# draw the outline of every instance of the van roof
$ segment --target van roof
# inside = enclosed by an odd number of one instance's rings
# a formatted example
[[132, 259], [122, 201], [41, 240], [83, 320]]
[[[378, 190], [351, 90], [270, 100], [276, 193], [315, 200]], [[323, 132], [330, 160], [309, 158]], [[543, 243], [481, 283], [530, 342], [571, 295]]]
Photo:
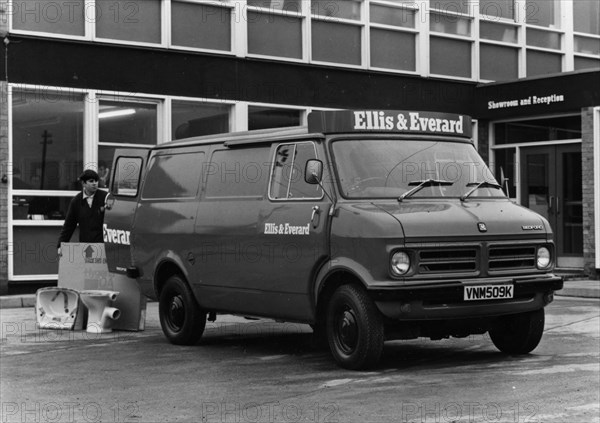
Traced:
[[310, 134], [307, 126], [296, 126], [294, 127], [274, 128], [237, 132], [225, 133], [193, 137], [182, 139], [172, 141], [158, 145], [155, 149], [164, 148], [179, 147], [193, 145], [204, 144], [223, 143], [227, 146], [232, 147], [236, 145], [242, 145], [258, 143], [269, 142], [275, 139], [280, 140], [293, 140], [320, 137], [325, 136], [321, 133], [316, 133]]

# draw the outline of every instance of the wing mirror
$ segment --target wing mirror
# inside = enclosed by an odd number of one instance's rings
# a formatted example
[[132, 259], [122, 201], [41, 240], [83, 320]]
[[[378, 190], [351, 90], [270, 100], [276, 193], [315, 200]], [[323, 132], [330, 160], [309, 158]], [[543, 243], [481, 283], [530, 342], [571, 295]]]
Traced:
[[312, 159], [307, 161], [305, 169], [305, 182], [313, 185], [321, 183], [323, 174], [323, 162], [317, 159]]

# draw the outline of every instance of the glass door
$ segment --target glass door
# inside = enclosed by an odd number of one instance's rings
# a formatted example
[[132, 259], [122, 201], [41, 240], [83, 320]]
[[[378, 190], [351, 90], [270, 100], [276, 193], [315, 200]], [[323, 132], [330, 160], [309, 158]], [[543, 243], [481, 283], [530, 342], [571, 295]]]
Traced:
[[548, 220], [554, 232], [558, 258], [557, 263], [558, 267], [573, 268], [583, 268], [583, 226], [581, 148], [580, 144], [521, 148], [521, 204], [537, 212]]

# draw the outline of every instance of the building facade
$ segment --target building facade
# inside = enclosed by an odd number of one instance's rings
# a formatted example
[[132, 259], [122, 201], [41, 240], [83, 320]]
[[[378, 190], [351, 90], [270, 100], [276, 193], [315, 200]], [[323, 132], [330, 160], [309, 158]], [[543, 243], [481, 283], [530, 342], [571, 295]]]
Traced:
[[559, 268], [595, 276], [600, 268], [600, 169], [600, 3], [595, 0], [380, 0], [0, 0], [0, 35], [2, 39], [0, 79], [0, 286], [2, 294], [28, 291], [57, 281], [56, 242], [70, 198], [78, 191], [77, 177], [84, 167], [97, 168], [105, 186], [115, 147], [153, 145], [188, 136], [305, 124], [308, 112], [315, 109], [353, 108], [412, 109], [470, 114], [477, 123], [477, 147], [515, 201], [546, 215], [557, 235]]

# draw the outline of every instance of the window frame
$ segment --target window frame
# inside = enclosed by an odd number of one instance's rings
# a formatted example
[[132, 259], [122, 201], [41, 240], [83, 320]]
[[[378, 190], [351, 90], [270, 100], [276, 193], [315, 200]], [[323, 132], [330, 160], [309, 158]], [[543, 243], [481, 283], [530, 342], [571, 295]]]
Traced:
[[[239, 8], [230, 0], [215, 1], [197, 0], [167, 0], [165, 3], [165, 20], [163, 23], [163, 31], [166, 45], [169, 49], [194, 52], [203, 52], [221, 54], [228, 56], [236, 55], [237, 50], [241, 47], [237, 37], [238, 31], [242, 32], [238, 27], [239, 24], [234, 17]], [[172, 10], [172, 5], [173, 1], [208, 6], [218, 8], [225, 8], [230, 10], [230, 50], [219, 50], [207, 48], [187, 46], [183, 46], [173, 43], [172, 22], [173, 17]]]
[[[368, 25], [366, 31], [367, 46], [365, 46], [368, 52], [368, 56], [364, 58], [369, 69], [389, 72], [419, 75], [423, 67], [418, 53], [420, 49], [421, 32], [419, 27], [420, 23], [420, 11], [416, 3], [411, 4], [405, 3], [394, 3], [382, 1], [372, 1], [366, 7], [368, 15], [367, 21]], [[373, 50], [371, 42], [372, 29], [376, 29], [406, 34], [410, 34], [414, 35], [414, 40], [413, 47], [415, 50], [415, 70], [389, 68], [387, 67], [374, 66], [372, 63]], [[414, 13], [415, 24], [413, 28], [372, 22], [371, 17], [371, 6], [386, 7], [392, 9], [399, 9]]]
[[[207, 155], [206, 150], [184, 151], [173, 152], [171, 149], [166, 151], [161, 151], [156, 154], [151, 155], [148, 161], [142, 189], [140, 196], [140, 201], [149, 202], [163, 202], [167, 201], [172, 202], [179, 202], [181, 201], [186, 202], [198, 198], [199, 194], [202, 190], [203, 182], [203, 169], [201, 167], [198, 173], [198, 179], [195, 194], [191, 196], [169, 197], [147, 197], [145, 196], [147, 188], [148, 180], [153, 165], [158, 159], [166, 157], [172, 157], [182, 155], [201, 155], [205, 159]], [[204, 160], [199, 163], [204, 164], [206, 160]]]
[[[139, 168], [137, 178], [137, 183], [136, 192], [133, 194], [121, 194], [116, 191], [115, 186], [117, 180], [115, 177], [110, 183], [109, 191], [114, 197], [136, 198], [140, 193], [141, 184], [142, 180], [141, 179], [143, 168], [143, 161], [144, 161], [141, 157], [122, 155], [116, 156], [115, 165], [118, 165], [120, 159], [128, 159], [139, 160]], [[115, 176], [119, 167], [115, 166]]]
[[[210, 159], [206, 161], [207, 167], [202, 173], [201, 185], [202, 197], [202, 201], [228, 201], [232, 200], [236, 201], [255, 200], [262, 200], [265, 198], [264, 189], [261, 194], [245, 195], [229, 195], [225, 196], [221, 195], [217, 196], [213, 195], [209, 195], [208, 188], [209, 186], [210, 176], [209, 172], [214, 162], [215, 153], [230, 151], [233, 149], [217, 145], [210, 153]], [[270, 184], [270, 170], [271, 170], [270, 164], [268, 161], [264, 164], [270, 165], [261, 170], [269, 172], [269, 176], [265, 178], [264, 184]], [[267, 159], [265, 160], [269, 160], [269, 152], [267, 152]], [[270, 149], [268, 145], [265, 149]], [[243, 178], [242, 173], [239, 177]], [[243, 152], [243, 149], [239, 150]]]
[[267, 16], [271, 15], [286, 18], [291, 18], [298, 19], [300, 24], [301, 58], [279, 56], [259, 53], [249, 53], [248, 37], [248, 33], [249, 29], [248, 22], [244, 22], [245, 52], [245, 56], [249, 58], [260, 58], [273, 59], [278, 61], [304, 63], [308, 61], [309, 54], [308, 52], [311, 48], [308, 38], [309, 24], [308, 26], [307, 10], [311, 7], [306, 7], [305, 0], [300, 0], [301, 11], [296, 12], [287, 10], [277, 9], [273, 7], [264, 7], [245, 4], [246, 12], [245, 14], [248, 21], [248, 13], [254, 13]]
[[[430, 7], [427, 14], [427, 18], [425, 22], [428, 40], [427, 41], [428, 53], [427, 62], [428, 76], [433, 76], [439, 78], [450, 79], [460, 81], [471, 81], [479, 79], [479, 46], [478, 42], [479, 32], [479, 27], [478, 12], [478, 8], [468, 7], [468, 13], [462, 13]], [[431, 45], [432, 38], [441, 38], [470, 43], [470, 76], [447, 75], [433, 72], [431, 68]], [[433, 31], [431, 28], [431, 14], [436, 14], [442, 16], [453, 17], [460, 19], [468, 20], [470, 27], [469, 35], [463, 35]]]
[[[275, 198], [272, 194], [272, 188], [274, 180], [275, 165], [277, 157], [277, 153], [280, 148], [284, 146], [293, 145], [294, 147], [294, 158], [290, 166], [293, 170], [296, 159], [296, 149], [299, 144], [309, 144], [313, 146], [315, 159], [319, 159], [317, 146], [315, 141], [311, 140], [305, 140], [303, 141], [274, 143], [268, 182], [268, 191], [267, 195], [269, 200], [273, 202], [292, 201], [292, 202], [307, 201], [316, 201], [324, 199], [324, 193], [322, 189], [320, 190], [321, 194], [319, 197], [303, 197], [301, 198], [289, 197], [292, 185], [292, 178], [293, 172], [290, 172], [288, 180], [287, 194], [286, 198]], [[305, 169], [302, 169], [303, 174]]]

